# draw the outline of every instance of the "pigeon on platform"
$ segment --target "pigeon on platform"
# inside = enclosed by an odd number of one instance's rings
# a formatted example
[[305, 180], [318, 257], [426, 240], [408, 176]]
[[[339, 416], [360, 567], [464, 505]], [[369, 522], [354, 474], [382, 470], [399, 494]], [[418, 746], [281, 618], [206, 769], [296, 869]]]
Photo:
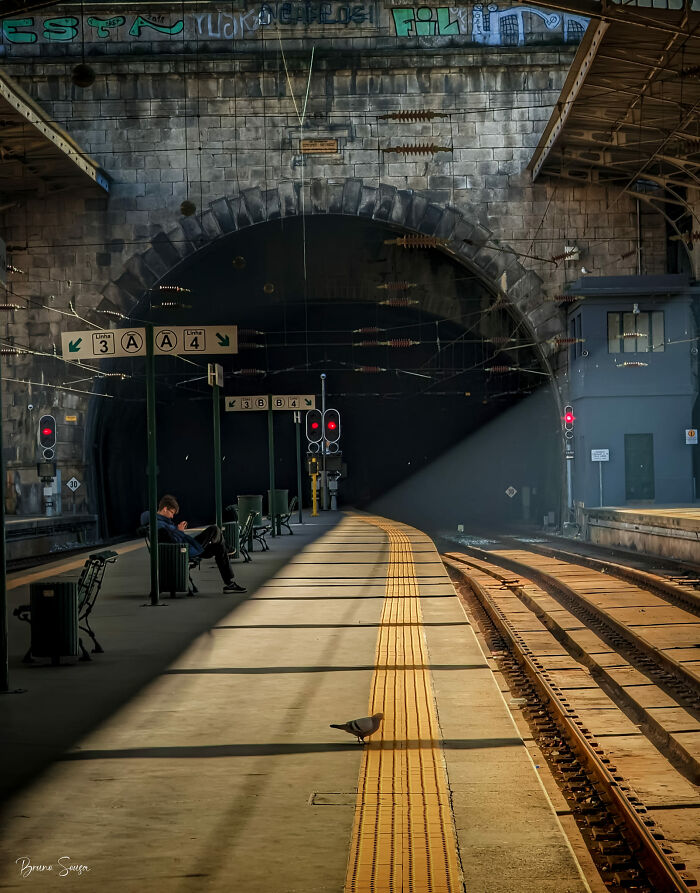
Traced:
[[359, 743], [364, 744], [364, 738], [372, 734], [378, 730], [383, 719], [383, 713], [376, 713], [375, 715], [352, 720], [342, 724], [330, 724], [331, 728], [339, 729], [357, 737]]

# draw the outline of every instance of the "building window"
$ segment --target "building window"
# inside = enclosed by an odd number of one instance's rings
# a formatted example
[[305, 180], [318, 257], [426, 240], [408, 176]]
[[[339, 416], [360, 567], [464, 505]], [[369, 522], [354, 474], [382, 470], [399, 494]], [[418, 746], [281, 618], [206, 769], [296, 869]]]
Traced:
[[645, 312], [636, 313], [628, 312], [611, 312], [607, 313], [608, 329], [608, 352], [613, 354], [630, 353], [664, 352], [664, 316], [663, 311]]

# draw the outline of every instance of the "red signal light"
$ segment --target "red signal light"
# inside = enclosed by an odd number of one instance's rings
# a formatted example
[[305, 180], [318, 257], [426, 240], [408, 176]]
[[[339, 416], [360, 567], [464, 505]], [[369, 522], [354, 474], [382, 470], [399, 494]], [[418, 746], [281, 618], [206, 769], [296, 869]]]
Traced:
[[315, 430], [319, 428], [320, 426], [319, 422], [315, 421], [312, 421], [310, 427], [314, 430]]
[[572, 424], [575, 419], [573, 412], [566, 412], [564, 416], [564, 421], [568, 424]]
[[328, 429], [330, 430], [334, 430], [337, 428], [337, 424], [335, 421], [331, 420], [328, 423]]
[[52, 428], [48, 427], [44, 427], [43, 429], [42, 427], [42, 435], [46, 436], [50, 436], [53, 433]]

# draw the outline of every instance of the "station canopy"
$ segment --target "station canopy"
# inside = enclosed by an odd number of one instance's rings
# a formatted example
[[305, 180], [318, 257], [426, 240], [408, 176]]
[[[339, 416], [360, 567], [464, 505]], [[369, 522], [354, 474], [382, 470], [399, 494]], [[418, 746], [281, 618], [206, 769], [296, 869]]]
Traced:
[[70, 189], [106, 194], [109, 188], [108, 179], [102, 170], [60, 126], [5, 73], [0, 71], [0, 195], [4, 202], [18, 195], [46, 195]]
[[534, 177], [548, 175], [582, 183], [618, 184], [621, 190], [654, 204], [675, 226], [690, 209], [689, 190], [700, 187], [700, 2], [676, 0], [619, 5], [586, 0], [553, 0], [545, 6], [592, 17], [552, 115], [529, 165]]

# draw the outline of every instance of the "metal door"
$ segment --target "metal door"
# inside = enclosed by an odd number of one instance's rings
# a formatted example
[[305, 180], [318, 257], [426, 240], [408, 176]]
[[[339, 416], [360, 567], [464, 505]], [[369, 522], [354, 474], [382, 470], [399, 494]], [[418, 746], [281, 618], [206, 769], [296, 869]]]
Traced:
[[653, 500], [655, 496], [653, 450], [653, 434], [625, 434], [625, 487], [627, 500]]

